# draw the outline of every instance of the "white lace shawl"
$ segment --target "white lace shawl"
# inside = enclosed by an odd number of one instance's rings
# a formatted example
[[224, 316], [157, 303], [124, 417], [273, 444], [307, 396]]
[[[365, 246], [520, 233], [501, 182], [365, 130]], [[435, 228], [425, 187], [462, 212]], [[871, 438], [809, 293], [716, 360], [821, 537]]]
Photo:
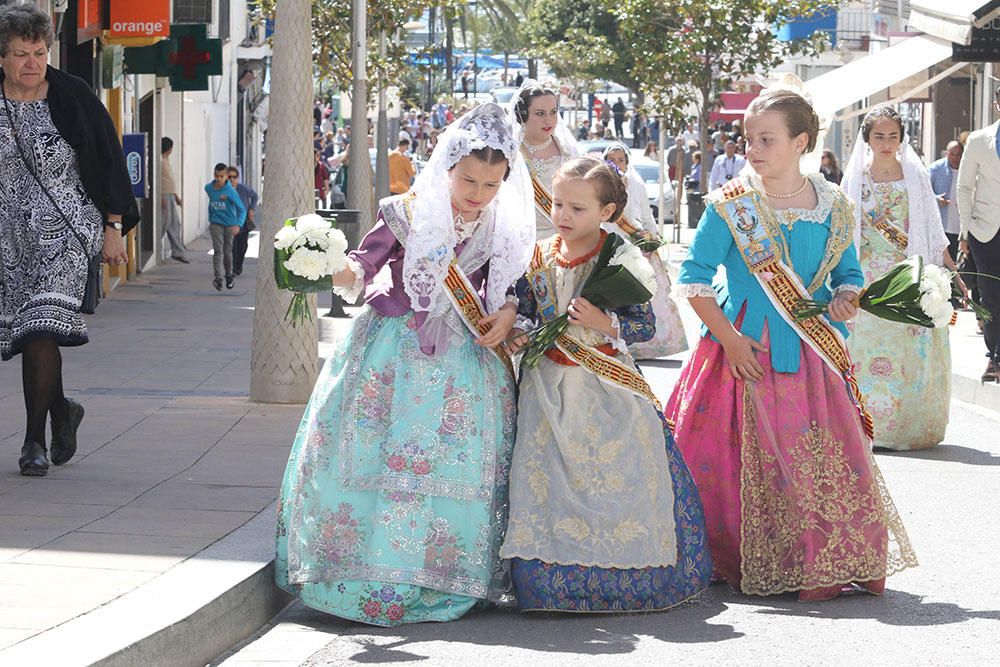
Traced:
[[[939, 265], [943, 262], [944, 251], [949, 243], [940, 220], [940, 213], [927, 170], [909, 143], [908, 137], [904, 136], [897, 156], [903, 168], [909, 215], [907, 232], [908, 240], [906, 256], [920, 255], [927, 263]], [[866, 220], [862, 204], [862, 189], [865, 179], [865, 174], [869, 169], [873, 154], [859, 132], [849, 163], [846, 168], [842, 186], [854, 206], [856, 223], [854, 232], [855, 246], [860, 254], [862, 222]], [[899, 226], [905, 221], [894, 221]]]

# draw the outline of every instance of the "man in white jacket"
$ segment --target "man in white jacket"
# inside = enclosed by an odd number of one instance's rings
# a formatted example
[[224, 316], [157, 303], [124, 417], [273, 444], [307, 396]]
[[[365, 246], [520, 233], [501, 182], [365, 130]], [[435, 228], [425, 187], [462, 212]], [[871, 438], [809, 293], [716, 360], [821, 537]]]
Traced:
[[[1000, 275], [1000, 177], [1000, 121], [969, 135], [958, 173], [957, 195], [960, 221], [960, 250], [971, 251], [979, 273], [996, 276]], [[998, 380], [998, 347], [1000, 343], [1000, 280], [978, 276], [978, 283], [982, 303], [993, 315], [992, 320], [984, 325], [984, 335], [989, 361], [982, 378], [984, 382]], [[1000, 86], [995, 91], [994, 110], [1000, 114]]]
[[710, 191], [720, 187], [737, 176], [746, 164], [746, 159], [735, 151], [737, 147], [735, 141], [729, 139], [724, 146], [724, 154], [716, 157], [713, 163], [709, 183]]

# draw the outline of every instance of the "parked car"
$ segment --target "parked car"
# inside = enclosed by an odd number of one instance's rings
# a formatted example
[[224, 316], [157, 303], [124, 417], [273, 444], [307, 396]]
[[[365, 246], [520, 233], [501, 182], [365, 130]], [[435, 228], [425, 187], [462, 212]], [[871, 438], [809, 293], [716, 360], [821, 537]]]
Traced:
[[[655, 161], [645, 158], [632, 158], [629, 169], [635, 169], [645, 184], [646, 190], [653, 213], [654, 220], [658, 221], [659, 188], [659, 164]], [[674, 223], [674, 188], [664, 172], [664, 222], [670, 224]]]
[[491, 90], [492, 101], [499, 105], [504, 106], [510, 102], [514, 95], [516, 95], [519, 89], [512, 87], [498, 87]]

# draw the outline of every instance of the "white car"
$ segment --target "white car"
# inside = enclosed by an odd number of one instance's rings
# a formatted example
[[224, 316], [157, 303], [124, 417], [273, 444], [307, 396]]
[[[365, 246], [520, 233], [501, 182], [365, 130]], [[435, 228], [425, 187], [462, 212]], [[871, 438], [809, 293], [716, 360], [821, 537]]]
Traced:
[[[629, 169], [635, 169], [645, 184], [654, 219], [658, 222], [659, 188], [659, 166], [658, 162], [645, 158], [633, 158], [630, 162]], [[664, 191], [663, 200], [665, 209], [664, 222], [672, 224], [674, 220], [674, 189], [665, 171], [664, 174]]]

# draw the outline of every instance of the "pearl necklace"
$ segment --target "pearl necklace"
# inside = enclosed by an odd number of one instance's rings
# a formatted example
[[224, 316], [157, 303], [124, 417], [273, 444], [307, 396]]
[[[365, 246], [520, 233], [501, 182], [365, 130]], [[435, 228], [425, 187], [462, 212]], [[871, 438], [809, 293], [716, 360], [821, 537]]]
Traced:
[[534, 154], [547, 148], [552, 144], [553, 140], [552, 136], [549, 136], [548, 139], [541, 144], [537, 145], [533, 145], [526, 141], [523, 142], [526, 148], [530, 154]]
[[787, 194], [775, 194], [765, 191], [765, 193], [768, 197], [781, 200], [786, 199], [790, 199], [798, 195], [804, 191], [809, 182], [808, 178], [803, 177], [803, 182], [801, 186], [795, 191], [791, 193]]

